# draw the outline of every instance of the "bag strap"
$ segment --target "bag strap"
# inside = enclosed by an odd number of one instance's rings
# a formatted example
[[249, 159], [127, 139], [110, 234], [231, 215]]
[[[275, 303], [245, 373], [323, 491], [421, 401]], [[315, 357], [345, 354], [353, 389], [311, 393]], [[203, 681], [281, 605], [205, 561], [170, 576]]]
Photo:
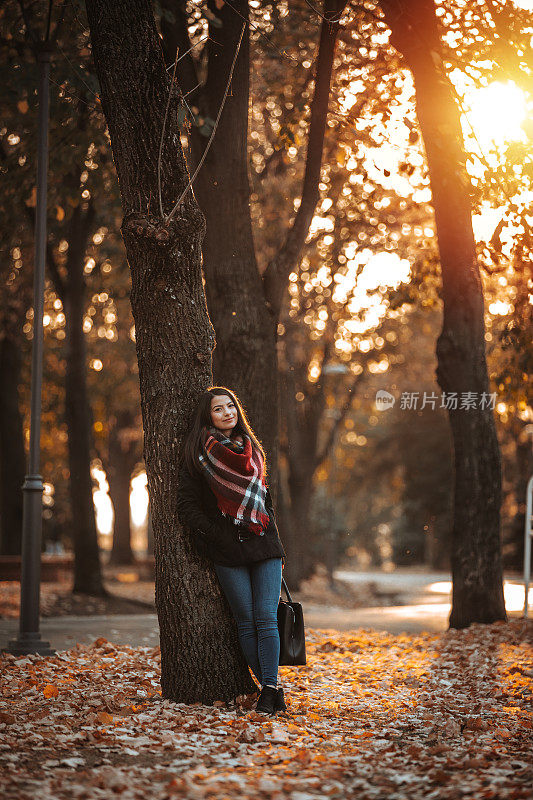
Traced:
[[289, 602], [292, 602], [292, 598], [290, 594], [289, 590], [284, 578], [282, 576], [282, 585], [285, 591]]

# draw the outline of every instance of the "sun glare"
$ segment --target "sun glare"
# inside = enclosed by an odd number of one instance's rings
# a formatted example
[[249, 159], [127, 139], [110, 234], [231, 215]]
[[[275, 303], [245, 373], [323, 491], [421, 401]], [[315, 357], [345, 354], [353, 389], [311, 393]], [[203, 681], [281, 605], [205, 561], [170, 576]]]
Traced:
[[[96, 523], [99, 536], [99, 543], [105, 549], [111, 548], [114, 517], [113, 506], [109, 494], [109, 486], [105, 471], [99, 466], [94, 465], [91, 470], [92, 476], [98, 484], [98, 488], [93, 491], [93, 498], [96, 514]], [[147, 472], [143, 471], [131, 480], [130, 509], [134, 540], [132, 543], [134, 547], [144, 546], [144, 540], [139, 544], [142, 539], [136, 530], [142, 528], [146, 522], [148, 510]]]
[[113, 508], [111, 500], [108, 493], [109, 485], [106, 479], [106, 473], [101, 467], [93, 466], [91, 469], [91, 474], [98, 484], [98, 489], [93, 491], [93, 499], [96, 511], [96, 523], [99, 534], [108, 535], [112, 532], [113, 526]]
[[[516, 581], [504, 580], [504, 594], [505, 604], [507, 612], [514, 612], [520, 611], [524, 608], [525, 593], [525, 589], [524, 585]], [[452, 589], [452, 581], [439, 581], [432, 584], [428, 587], [429, 591], [438, 594], [444, 594], [451, 593]], [[533, 602], [533, 587], [529, 587], [528, 596], [528, 606]]]
[[131, 480], [130, 506], [133, 525], [140, 526], [145, 523], [148, 510], [147, 476], [145, 470]]
[[467, 127], [472, 127], [481, 146], [486, 148], [495, 145], [502, 145], [506, 142], [525, 139], [525, 133], [521, 126], [526, 116], [526, 99], [522, 90], [510, 81], [506, 83], [494, 82], [484, 88], [465, 91]]

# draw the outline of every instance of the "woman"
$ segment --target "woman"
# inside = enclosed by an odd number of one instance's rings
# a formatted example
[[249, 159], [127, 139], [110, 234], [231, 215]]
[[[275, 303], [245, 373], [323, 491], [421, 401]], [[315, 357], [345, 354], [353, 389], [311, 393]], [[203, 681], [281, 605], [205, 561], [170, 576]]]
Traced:
[[264, 451], [252, 430], [238, 400], [231, 391], [223, 387], [216, 386], [208, 389], [201, 396], [183, 445], [179, 479], [177, 510], [180, 523], [190, 529], [197, 551], [212, 561], [222, 589], [228, 601], [236, 622], [240, 644], [248, 664], [261, 686], [256, 711], [269, 714], [286, 710], [282, 688], [277, 686], [280, 644], [277, 623], [277, 612], [285, 553], [277, 529], [271, 496], [265, 483], [266, 471]]

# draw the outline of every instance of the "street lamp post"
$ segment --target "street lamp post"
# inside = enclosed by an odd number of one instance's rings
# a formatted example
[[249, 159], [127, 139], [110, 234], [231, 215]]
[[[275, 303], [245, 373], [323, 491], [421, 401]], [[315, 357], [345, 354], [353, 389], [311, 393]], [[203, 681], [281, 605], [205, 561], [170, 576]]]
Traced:
[[40, 617], [39, 609], [42, 527], [42, 505], [43, 479], [39, 473], [40, 462], [41, 406], [43, 343], [43, 321], [46, 245], [49, 94], [49, 82], [51, 42], [46, 41], [35, 43], [39, 69], [39, 92], [36, 220], [35, 237], [34, 308], [33, 326], [29, 466], [23, 487], [22, 561], [21, 574], [21, 595], [18, 639], [9, 641], [6, 651], [16, 655], [37, 653], [50, 656], [56, 652], [47, 641], [42, 640], [39, 629]]

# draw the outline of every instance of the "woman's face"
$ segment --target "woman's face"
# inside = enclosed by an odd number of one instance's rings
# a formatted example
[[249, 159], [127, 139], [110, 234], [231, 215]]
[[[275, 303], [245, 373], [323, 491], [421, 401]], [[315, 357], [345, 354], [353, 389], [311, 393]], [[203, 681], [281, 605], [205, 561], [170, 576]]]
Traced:
[[226, 395], [214, 395], [211, 400], [211, 419], [214, 426], [219, 430], [229, 436], [231, 432], [237, 423], [238, 419], [237, 409], [232, 399]]

